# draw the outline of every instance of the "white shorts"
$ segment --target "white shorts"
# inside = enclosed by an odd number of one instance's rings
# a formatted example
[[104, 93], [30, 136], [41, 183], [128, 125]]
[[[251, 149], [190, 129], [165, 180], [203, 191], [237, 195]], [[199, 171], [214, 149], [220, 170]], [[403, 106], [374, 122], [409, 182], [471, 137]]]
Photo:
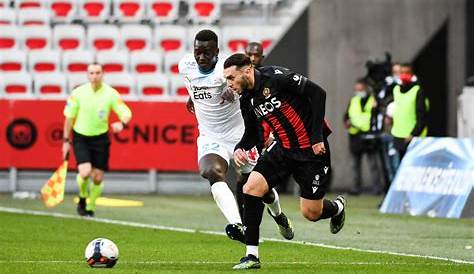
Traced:
[[216, 154], [220, 156], [226, 160], [229, 165], [233, 165], [236, 169], [242, 173], [250, 173], [256, 165], [259, 155], [257, 150], [255, 147], [248, 151], [247, 154], [249, 159], [248, 163], [243, 166], [239, 167], [236, 166], [233, 160], [233, 154], [235, 146], [238, 141], [218, 140], [217, 138], [213, 138], [206, 136], [199, 136], [197, 140], [198, 156], [198, 163], [203, 156], [210, 154]]

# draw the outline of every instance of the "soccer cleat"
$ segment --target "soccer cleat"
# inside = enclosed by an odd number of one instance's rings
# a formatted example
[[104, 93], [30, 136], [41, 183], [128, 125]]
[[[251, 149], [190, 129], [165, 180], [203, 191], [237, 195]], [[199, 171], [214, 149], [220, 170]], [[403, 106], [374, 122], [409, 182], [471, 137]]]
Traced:
[[94, 211], [90, 210], [86, 210], [86, 216], [90, 217], [94, 217], [95, 213], [94, 215]]
[[245, 237], [243, 225], [239, 223], [235, 223], [237, 224], [229, 224], [225, 227], [225, 231], [228, 237], [233, 240], [239, 241], [243, 243], [245, 243]]
[[77, 205], [77, 213], [81, 216], [87, 216], [86, 207], [86, 198], [81, 198], [80, 196], [79, 201]]
[[267, 208], [267, 211], [270, 216], [274, 219], [278, 227], [280, 233], [285, 239], [290, 240], [294, 238], [294, 229], [292, 223], [282, 211], [281, 214], [277, 216], [276, 217], [272, 215], [271, 211]]
[[240, 263], [236, 265], [233, 266], [234, 271], [235, 270], [250, 269], [260, 269], [261, 267], [260, 262], [258, 258], [251, 254], [250, 254], [245, 257], [241, 258]]
[[345, 214], [346, 202], [345, 198], [341, 195], [340, 195], [336, 197], [336, 200], [338, 200], [343, 204], [343, 208], [339, 215], [333, 216], [330, 221], [330, 229], [331, 233], [335, 234], [339, 232], [342, 228], [344, 226], [345, 218]]

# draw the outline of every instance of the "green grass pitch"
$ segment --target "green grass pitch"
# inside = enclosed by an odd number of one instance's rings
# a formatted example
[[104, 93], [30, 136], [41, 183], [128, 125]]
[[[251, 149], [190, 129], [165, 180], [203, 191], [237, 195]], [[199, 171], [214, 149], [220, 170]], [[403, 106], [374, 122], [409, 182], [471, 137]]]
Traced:
[[[50, 210], [45, 209], [39, 200], [15, 200], [6, 194], [0, 196], [0, 238], [0, 273], [96, 273], [100, 272], [127, 273], [233, 273], [232, 266], [244, 255], [245, 247], [239, 243], [228, 239], [222, 235], [212, 235], [208, 231], [222, 232], [225, 223], [211, 197], [178, 197], [145, 195], [139, 196], [113, 196], [117, 198], [127, 198], [144, 201], [144, 208], [123, 208], [97, 207], [97, 218], [133, 222], [134, 226], [76, 218], [71, 195], [62, 205]], [[299, 215], [296, 197], [284, 196], [282, 200], [283, 208], [293, 221], [296, 229], [295, 244], [265, 239], [260, 248], [262, 269], [251, 272], [269, 273], [474, 273], [474, 264], [461, 263], [446, 259], [474, 262], [474, 250], [469, 248], [474, 244], [474, 220], [454, 220], [379, 214], [376, 208], [379, 197], [350, 197], [346, 225], [339, 235], [331, 235], [327, 221], [312, 223], [306, 221]], [[96, 237], [109, 238], [117, 244], [120, 250], [120, 258], [114, 269], [93, 269], [88, 267], [83, 257], [86, 244]], [[267, 238], [281, 239], [270, 217], [264, 216], [262, 235]], [[67, 218], [5, 212], [5, 208], [13, 208], [65, 214]], [[192, 229], [187, 232], [172, 231], [148, 227], [155, 225]], [[355, 248], [348, 250], [301, 244], [302, 242]], [[378, 252], [366, 252], [361, 250], [381, 251], [421, 255], [417, 257], [395, 255]], [[437, 257], [441, 259], [426, 258], [422, 256]]]

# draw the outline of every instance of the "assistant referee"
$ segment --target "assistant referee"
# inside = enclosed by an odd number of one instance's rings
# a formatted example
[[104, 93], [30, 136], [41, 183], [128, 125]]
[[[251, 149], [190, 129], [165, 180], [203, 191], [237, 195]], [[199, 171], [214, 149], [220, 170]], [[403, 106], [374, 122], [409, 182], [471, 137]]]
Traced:
[[[70, 135], [72, 130], [72, 142], [78, 170], [77, 181], [79, 188], [79, 202], [77, 208], [78, 215], [94, 217], [96, 200], [102, 194], [104, 171], [108, 170], [109, 151], [110, 143], [108, 132], [110, 111], [113, 110], [121, 121], [110, 124], [113, 133], [121, 132], [131, 118], [131, 111], [122, 100], [119, 93], [113, 88], [102, 81], [104, 73], [102, 65], [96, 63], [92, 63], [88, 65], [87, 76], [89, 83], [84, 84], [74, 89], [68, 99], [64, 111], [65, 120], [64, 124], [63, 147], [62, 146], [63, 158], [69, 152], [71, 141]], [[89, 181], [94, 182], [89, 188]], [[90, 198], [86, 204], [86, 197]]]

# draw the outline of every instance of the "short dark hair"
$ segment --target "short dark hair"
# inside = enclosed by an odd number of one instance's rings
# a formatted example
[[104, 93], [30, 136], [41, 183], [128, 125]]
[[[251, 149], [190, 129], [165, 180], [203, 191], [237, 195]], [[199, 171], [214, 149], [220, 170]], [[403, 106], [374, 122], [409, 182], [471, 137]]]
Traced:
[[365, 78], [361, 77], [362, 78], [358, 78], [356, 81], [356, 84], [364, 84], [362, 85], [367, 86], [367, 82]]
[[89, 64], [89, 65], [100, 66], [103, 71], [103, 65], [102, 64], [95, 61], [90, 63]]
[[263, 47], [261, 43], [255, 42], [250, 42], [247, 47], [246, 50], [247, 52], [249, 49], [256, 48], [259, 53], [263, 53]]
[[205, 29], [198, 32], [195, 37], [195, 40], [202, 41], [212, 41], [216, 42], [217, 45], [218, 43], [218, 38], [216, 34], [211, 30], [207, 29]]
[[232, 66], [237, 66], [237, 68], [240, 68], [252, 64], [250, 59], [246, 54], [240, 53], [236, 53], [228, 57], [224, 63], [224, 69], [225, 69]]

